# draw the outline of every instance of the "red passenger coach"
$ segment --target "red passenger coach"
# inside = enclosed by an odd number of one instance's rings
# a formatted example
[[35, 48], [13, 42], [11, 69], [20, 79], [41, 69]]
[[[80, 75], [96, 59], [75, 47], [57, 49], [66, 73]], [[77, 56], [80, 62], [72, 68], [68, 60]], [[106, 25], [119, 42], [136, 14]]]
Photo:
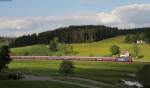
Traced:
[[101, 61], [111, 61], [111, 62], [115, 61], [115, 58], [111, 57], [101, 57], [96, 60]]

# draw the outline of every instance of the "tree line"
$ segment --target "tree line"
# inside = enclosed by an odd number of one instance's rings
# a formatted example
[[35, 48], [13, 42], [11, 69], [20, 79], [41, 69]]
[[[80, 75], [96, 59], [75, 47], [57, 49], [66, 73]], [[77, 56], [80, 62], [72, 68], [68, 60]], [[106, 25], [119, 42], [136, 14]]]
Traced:
[[[80, 26], [72, 26], [59, 28], [52, 31], [48, 31], [37, 34], [25, 35], [17, 38], [10, 44], [12, 48], [13, 47], [17, 47], [30, 45], [37, 44], [47, 44], [56, 37], [59, 39], [59, 42], [67, 44], [78, 43], [83, 43], [99, 41], [105, 39], [114, 37], [120, 35], [125, 35], [130, 33], [131, 34], [141, 33], [141, 32], [145, 34], [150, 35], [150, 28], [145, 28], [129, 29], [125, 29], [121, 30], [116, 27], [109, 27], [101, 25], [84, 25]], [[149, 37], [150, 39], [150, 36], [148, 36]]]
[[125, 37], [125, 38], [124, 42], [127, 43], [136, 43], [138, 39], [139, 42], [141, 40], [145, 42], [146, 43], [150, 43], [150, 37], [149, 33], [139, 33], [135, 34], [127, 34]]

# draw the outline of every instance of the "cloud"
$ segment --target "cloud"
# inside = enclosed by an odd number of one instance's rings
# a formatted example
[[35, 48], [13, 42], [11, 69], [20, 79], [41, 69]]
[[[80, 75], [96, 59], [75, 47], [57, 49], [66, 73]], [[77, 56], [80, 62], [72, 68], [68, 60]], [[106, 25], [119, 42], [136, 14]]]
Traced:
[[108, 13], [104, 12], [95, 13], [91, 14], [82, 14], [74, 15], [56, 16], [47, 16], [29, 17], [0, 17], [0, 33], [4, 35], [13, 36], [19, 36], [23, 34], [33, 33], [37, 32], [36, 33], [40, 32], [54, 29], [59, 27], [71, 25], [86, 25], [90, 24], [99, 25], [97, 24], [104, 25], [113, 26], [121, 28], [130, 28], [141, 27], [145, 27], [150, 26], [150, 16], [149, 18], [150, 12], [150, 4], [131, 4], [133, 5], [122, 6], [115, 9]]
[[150, 26], [150, 16], [149, 18], [150, 12], [150, 4], [134, 4], [132, 5], [131, 5], [119, 7], [115, 9], [109, 13], [106, 13], [102, 12], [98, 13], [99, 21], [106, 25], [110, 25], [119, 27], [120, 28], [130, 28], [141, 27], [145, 27]]
[[150, 4], [134, 4], [132, 5], [124, 6], [116, 9], [112, 11], [112, 13], [110, 14], [117, 16], [117, 18], [114, 22], [116, 21], [117, 23], [115, 24], [121, 28], [129, 28], [138, 27], [142, 27], [149, 26], [150, 24], [150, 16], [149, 18], [150, 12]]

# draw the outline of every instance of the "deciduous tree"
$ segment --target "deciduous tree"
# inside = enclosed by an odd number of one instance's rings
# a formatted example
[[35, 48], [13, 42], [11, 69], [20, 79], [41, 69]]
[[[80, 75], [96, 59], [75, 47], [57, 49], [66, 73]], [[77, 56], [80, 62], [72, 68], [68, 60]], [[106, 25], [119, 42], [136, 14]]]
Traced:
[[110, 52], [113, 54], [111, 55], [116, 55], [120, 53], [120, 47], [116, 45], [114, 45], [110, 47]]
[[1, 73], [2, 69], [7, 68], [7, 64], [10, 64], [8, 63], [12, 60], [11, 59], [9, 55], [10, 51], [8, 46], [4, 45], [5, 46], [1, 46], [0, 49], [0, 71]]

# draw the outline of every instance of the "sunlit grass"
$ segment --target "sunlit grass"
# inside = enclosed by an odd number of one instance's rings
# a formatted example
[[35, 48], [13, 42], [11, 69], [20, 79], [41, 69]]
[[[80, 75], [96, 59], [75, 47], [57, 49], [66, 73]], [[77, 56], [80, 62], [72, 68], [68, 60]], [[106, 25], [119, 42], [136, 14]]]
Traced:
[[[132, 50], [133, 44], [128, 44], [124, 43], [124, 36], [117, 36], [119, 37], [115, 37], [113, 38], [107, 39], [97, 42], [89, 43], [73, 44], [71, 45], [74, 47], [74, 51], [79, 52], [75, 55], [80, 56], [110, 56], [110, 47], [115, 44], [116, 45], [118, 45], [121, 49], [122, 50], [126, 50], [130, 51], [131, 55], [133, 52]], [[55, 53], [51, 52], [50, 51], [47, 46], [48, 45], [34, 45], [32, 46], [22, 47], [18, 48], [14, 48], [12, 49], [12, 53], [16, 55], [25, 55], [25, 54], [27, 51], [29, 55], [56, 55]], [[138, 45], [140, 48], [140, 54], [144, 56], [141, 60], [140, 58], [139, 60], [144, 61], [150, 61], [150, 53], [149, 55], [150, 49], [150, 45], [148, 44], [144, 44], [142, 45]]]

